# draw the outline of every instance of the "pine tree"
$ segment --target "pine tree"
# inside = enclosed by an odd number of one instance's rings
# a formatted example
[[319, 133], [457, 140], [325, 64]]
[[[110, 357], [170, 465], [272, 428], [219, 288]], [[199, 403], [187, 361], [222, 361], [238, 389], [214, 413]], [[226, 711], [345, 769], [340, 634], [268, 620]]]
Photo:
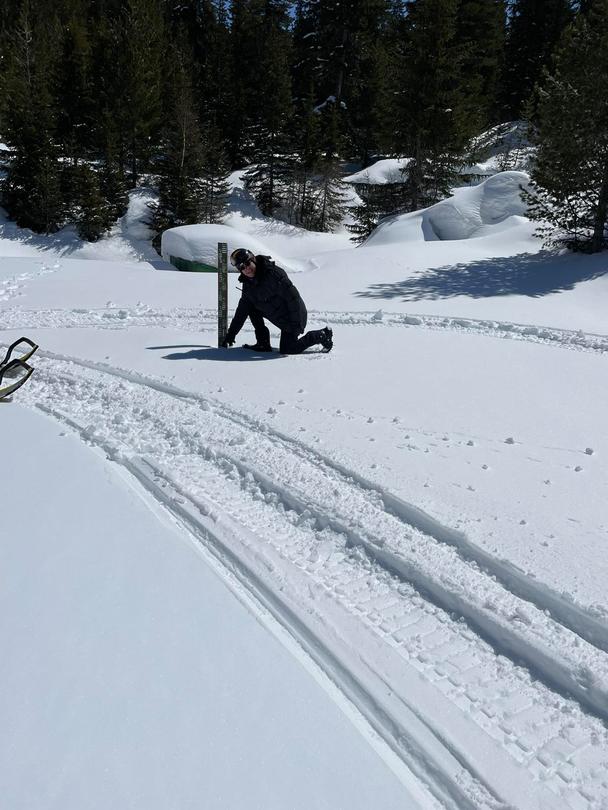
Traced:
[[521, 119], [524, 106], [529, 99], [537, 82], [541, 79], [544, 69], [550, 67], [551, 57], [563, 30], [573, 19], [573, 0], [512, 0], [506, 43], [504, 80], [502, 105], [504, 116], [509, 120]]
[[460, 80], [469, 133], [472, 136], [499, 122], [498, 96], [503, 68], [507, 17], [505, 0], [460, 0], [457, 12], [455, 40], [460, 52]]
[[380, 198], [375, 192], [376, 190], [372, 185], [362, 186], [360, 191], [361, 203], [355, 206], [351, 206], [349, 210], [354, 220], [345, 227], [353, 234], [352, 241], [359, 243], [363, 242], [369, 237], [380, 221], [386, 214]]
[[84, 158], [91, 156], [94, 149], [95, 125], [95, 96], [92, 80], [92, 51], [91, 36], [88, 24], [85, 0], [72, 0], [62, 11], [61, 27], [62, 35], [62, 51], [58, 74], [58, 100], [57, 138], [61, 146], [63, 155], [75, 164]]
[[260, 52], [255, 72], [264, 78], [265, 88], [261, 88], [255, 105], [248, 113], [245, 99], [241, 128], [244, 136], [242, 146], [254, 164], [246, 175], [247, 185], [253, 192], [262, 213], [271, 217], [279, 212], [284, 205], [285, 192], [293, 169], [293, 160], [290, 125], [293, 113], [291, 102], [291, 86], [289, 68], [289, 40], [286, 28], [286, 4], [271, 0], [264, 0], [259, 42]]
[[78, 184], [79, 190], [79, 204], [75, 217], [78, 232], [82, 239], [92, 242], [97, 241], [103, 234], [109, 230], [114, 221], [113, 210], [107, 199], [102, 193], [98, 174], [89, 165], [83, 164], [78, 167], [79, 180]]
[[348, 51], [345, 57], [345, 73], [342, 84], [342, 98], [347, 112], [348, 133], [352, 141], [352, 153], [364, 167], [370, 164], [379, 150], [384, 151], [390, 142], [392, 97], [390, 42], [390, 5], [388, 0], [359, 0], [351, 10], [349, 19], [350, 29], [347, 37]]
[[430, 205], [448, 196], [456, 180], [463, 150], [470, 133], [466, 116], [467, 109], [462, 89], [461, 78], [462, 49], [456, 38], [458, 0], [410, 0], [403, 30], [403, 45], [400, 62], [403, 89], [399, 98], [401, 113], [396, 128], [400, 152], [413, 159], [405, 171], [406, 179], [403, 190], [405, 210], [413, 210]]
[[57, 111], [55, 104], [54, 88], [58, 58], [57, 45], [59, 38], [57, 19], [44, 2], [35, 8], [25, 0], [5, 54], [6, 65], [4, 74], [5, 106], [5, 140], [12, 150], [7, 173], [2, 185], [3, 202], [9, 214], [20, 226], [47, 233], [55, 232], [63, 223], [65, 209], [61, 192], [59, 154], [55, 141]]
[[228, 181], [229, 173], [229, 167], [226, 152], [218, 127], [211, 124], [204, 128], [200, 183], [201, 197], [201, 222], [212, 223], [221, 222], [227, 211], [227, 202], [230, 186]]
[[116, 146], [117, 138], [112, 119], [106, 114], [103, 121], [104, 140], [102, 150], [102, 166], [99, 179], [101, 192], [110, 207], [113, 219], [118, 219], [124, 215], [128, 206], [128, 186], [123, 169], [118, 160]]
[[130, 160], [132, 186], [137, 186], [141, 168], [146, 168], [151, 156], [151, 144], [158, 138], [161, 121], [161, 95], [162, 81], [161, 72], [162, 62], [159, 57], [165, 44], [163, 18], [160, 0], [125, 0], [126, 8], [121, 35], [124, 58], [121, 56], [124, 85], [120, 94], [121, 103], [119, 120], [122, 139]]
[[346, 152], [367, 165], [380, 146], [388, 146], [386, 134], [391, 128], [391, 87], [389, 26], [392, 10], [390, 0], [300, 0], [297, 5], [294, 27], [294, 96], [296, 107], [305, 102], [312, 84], [315, 105], [321, 114], [321, 141], [326, 154]]
[[200, 65], [200, 76], [197, 91], [200, 97], [200, 118], [214, 128], [215, 136], [222, 142], [222, 150], [228, 151], [228, 141], [234, 129], [234, 106], [233, 90], [234, 78], [231, 60], [227, 58], [230, 51], [230, 32], [226, 4], [226, 0], [207, 0], [202, 4], [204, 16], [199, 23], [199, 29], [204, 32], [204, 40], [201, 44], [202, 59], [195, 50], [194, 56], [195, 62]]
[[530, 207], [528, 215], [549, 225], [541, 226], [540, 231], [551, 242], [562, 242], [574, 250], [599, 251], [608, 245], [608, 98], [603, 90], [608, 84], [608, 0], [594, 0], [587, 14], [578, 16], [573, 25], [565, 32], [556, 55], [554, 71], [545, 78], [539, 92], [538, 113], [538, 149], [535, 168], [532, 173], [533, 191], [527, 197]]
[[197, 223], [203, 221], [203, 191], [201, 179], [203, 168], [203, 143], [192, 88], [192, 68], [188, 55], [178, 50], [175, 56], [175, 65], [171, 83], [174, 90], [174, 97], [162, 139], [162, 153], [159, 160], [159, 200], [153, 214], [153, 226], [157, 233], [157, 240], [163, 230], [180, 225]]
[[284, 206], [285, 219], [289, 222], [307, 228], [312, 228], [315, 215], [315, 173], [322, 156], [320, 137], [320, 115], [314, 110], [314, 88], [311, 80], [307, 98], [298, 101], [293, 127], [294, 133], [293, 144], [295, 155], [284, 198]]
[[340, 166], [336, 160], [325, 160], [319, 164], [315, 178], [315, 192], [311, 221], [308, 226], [320, 232], [331, 232], [342, 221], [346, 208], [346, 192], [340, 178]]

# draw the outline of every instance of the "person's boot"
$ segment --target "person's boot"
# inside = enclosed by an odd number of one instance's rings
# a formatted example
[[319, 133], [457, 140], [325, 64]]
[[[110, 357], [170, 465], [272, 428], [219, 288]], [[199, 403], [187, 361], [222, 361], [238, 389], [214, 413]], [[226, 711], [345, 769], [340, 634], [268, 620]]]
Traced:
[[272, 348], [270, 343], [265, 343], [257, 342], [254, 344], [244, 344], [243, 347], [244, 348], [254, 351], [258, 353], [267, 353], [272, 352]]
[[320, 330], [320, 341], [322, 345], [325, 352], [329, 352], [333, 347], [333, 330], [327, 327], [323, 328], [325, 329]]

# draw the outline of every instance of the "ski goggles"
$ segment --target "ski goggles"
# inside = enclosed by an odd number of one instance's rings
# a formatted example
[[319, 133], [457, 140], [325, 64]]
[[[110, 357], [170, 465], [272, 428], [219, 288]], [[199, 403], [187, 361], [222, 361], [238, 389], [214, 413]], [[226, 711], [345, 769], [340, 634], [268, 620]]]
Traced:
[[233, 252], [230, 259], [232, 266], [236, 267], [240, 272], [255, 259], [254, 255], [251, 251], [244, 249], [238, 249]]

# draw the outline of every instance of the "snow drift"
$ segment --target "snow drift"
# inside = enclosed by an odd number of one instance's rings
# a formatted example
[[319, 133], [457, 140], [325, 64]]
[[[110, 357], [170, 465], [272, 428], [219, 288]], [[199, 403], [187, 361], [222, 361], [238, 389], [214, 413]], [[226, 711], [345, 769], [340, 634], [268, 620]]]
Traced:
[[162, 235], [161, 250], [163, 258], [168, 261], [173, 257], [202, 263], [217, 268], [217, 254], [219, 241], [228, 244], [228, 255], [237, 248], [244, 247], [250, 250], [255, 254], [271, 255], [275, 262], [288, 271], [295, 272], [302, 270], [301, 263], [296, 260], [285, 258], [274, 251], [262, 240], [252, 235], [230, 226], [218, 224], [198, 224], [178, 227], [166, 230]]
[[456, 189], [451, 197], [423, 210], [390, 217], [381, 222], [364, 244], [377, 246], [390, 243], [420, 240], [429, 241], [440, 240], [444, 241], [465, 239], [487, 235], [496, 230], [497, 225], [502, 230], [518, 223], [525, 214], [526, 206], [521, 196], [521, 189], [528, 186], [529, 176], [522, 172], [510, 171], [497, 174], [476, 186]]

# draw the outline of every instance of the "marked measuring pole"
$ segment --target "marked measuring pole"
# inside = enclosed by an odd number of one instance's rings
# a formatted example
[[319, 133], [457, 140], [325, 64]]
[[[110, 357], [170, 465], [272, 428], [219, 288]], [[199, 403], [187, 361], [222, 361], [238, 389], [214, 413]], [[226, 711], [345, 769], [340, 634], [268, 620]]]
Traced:
[[228, 310], [228, 303], [227, 280], [228, 275], [227, 248], [227, 243], [218, 243], [218, 343], [218, 348], [222, 344], [226, 337], [228, 326], [227, 322]]

